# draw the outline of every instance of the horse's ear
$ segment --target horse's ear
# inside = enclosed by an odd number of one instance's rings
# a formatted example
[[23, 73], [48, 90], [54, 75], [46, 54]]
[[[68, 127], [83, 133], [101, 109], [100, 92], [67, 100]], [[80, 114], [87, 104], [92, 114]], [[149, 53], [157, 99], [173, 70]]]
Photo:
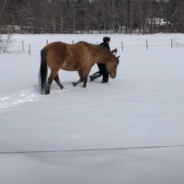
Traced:
[[118, 66], [119, 64], [119, 60], [120, 56], [118, 56], [117, 58], [116, 56], [117, 62]]

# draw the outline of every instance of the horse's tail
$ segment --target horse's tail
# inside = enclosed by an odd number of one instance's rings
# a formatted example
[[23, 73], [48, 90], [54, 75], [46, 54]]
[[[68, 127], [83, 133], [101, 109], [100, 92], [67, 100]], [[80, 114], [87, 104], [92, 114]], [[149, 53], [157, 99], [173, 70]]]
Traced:
[[40, 53], [41, 57], [41, 61], [40, 65], [39, 76], [40, 85], [41, 93], [43, 93], [46, 87], [47, 77], [48, 70], [47, 65], [46, 57], [46, 53], [45, 49], [42, 49]]

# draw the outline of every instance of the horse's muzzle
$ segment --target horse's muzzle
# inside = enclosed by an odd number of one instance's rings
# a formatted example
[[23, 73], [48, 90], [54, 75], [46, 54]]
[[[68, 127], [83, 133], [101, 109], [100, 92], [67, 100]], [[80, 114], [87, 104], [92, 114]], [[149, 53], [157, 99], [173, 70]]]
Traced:
[[116, 74], [112, 74], [111, 73], [110, 78], [114, 79], [116, 76]]

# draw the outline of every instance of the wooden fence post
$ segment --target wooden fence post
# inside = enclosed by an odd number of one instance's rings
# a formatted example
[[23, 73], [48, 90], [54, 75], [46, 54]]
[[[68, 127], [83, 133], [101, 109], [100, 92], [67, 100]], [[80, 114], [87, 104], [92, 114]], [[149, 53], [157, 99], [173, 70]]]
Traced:
[[123, 44], [123, 40], [121, 43], [122, 51], [124, 50]]
[[31, 55], [31, 44], [29, 44], [29, 55]]
[[74, 41], [72, 39], [72, 44], [74, 44]]
[[173, 39], [171, 37], [171, 49], [173, 46]]
[[148, 40], [146, 40], [146, 49], [148, 49]]
[[46, 40], [47, 46], [48, 44], [48, 40]]
[[25, 52], [24, 47], [24, 41], [22, 41], [22, 45], [23, 53]]

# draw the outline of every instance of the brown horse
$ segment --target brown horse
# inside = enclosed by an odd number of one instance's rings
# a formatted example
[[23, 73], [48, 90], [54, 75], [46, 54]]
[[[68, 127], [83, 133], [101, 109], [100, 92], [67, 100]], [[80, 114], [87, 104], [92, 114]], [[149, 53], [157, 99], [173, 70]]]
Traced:
[[[41, 59], [39, 75], [40, 77], [40, 81], [41, 93], [49, 94], [50, 92], [50, 87], [52, 83], [53, 79], [57, 83], [61, 90], [63, 87], [59, 80], [58, 71], [61, 69], [69, 71], [78, 71], [79, 77], [80, 77], [79, 81], [73, 83], [74, 87], [75, 86], [81, 82], [83, 82], [83, 87], [87, 87], [86, 86], [88, 75], [92, 67], [95, 63], [105, 63], [108, 71], [110, 74], [111, 78], [115, 78], [116, 76], [116, 72], [117, 66], [119, 63], [119, 57], [116, 57], [111, 53], [107, 50], [100, 46], [95, 45], [84, 42], [79, 42], [75, 44], [72, 45], [60, 42], [53, 42], [46, 46], [41, 50]], [[48, 70], [47, 66], [51, 69], [51, 73], [46, 84], [47, 76], [47, 70]]]

